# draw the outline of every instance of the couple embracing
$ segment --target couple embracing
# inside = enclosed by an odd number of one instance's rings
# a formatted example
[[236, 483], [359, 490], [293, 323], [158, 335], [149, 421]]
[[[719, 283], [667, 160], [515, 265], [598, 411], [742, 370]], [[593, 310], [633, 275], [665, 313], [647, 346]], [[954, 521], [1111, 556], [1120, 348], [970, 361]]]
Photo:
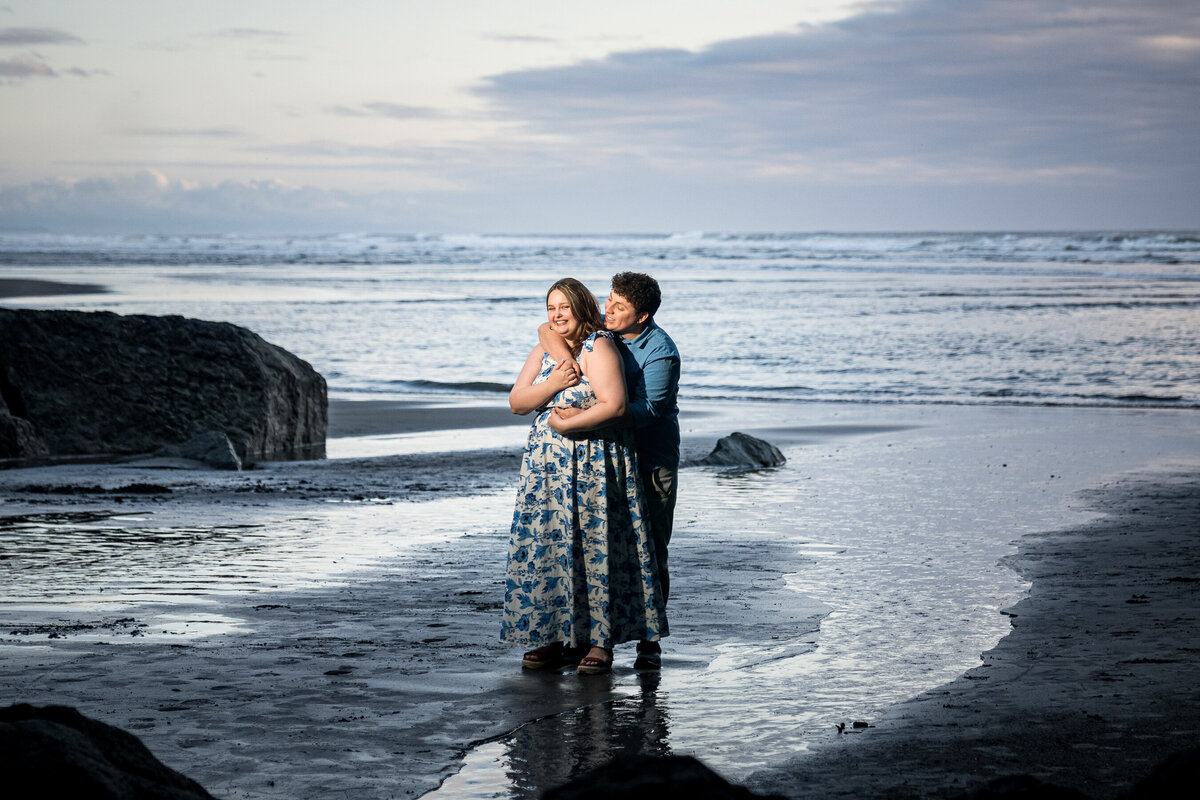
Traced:
[[658, 283], [649, 275], [625, 272], [614, 276], [602, 317], [594, 294], [574, 278], [557, 281], [547, 293], [547, 321], [539, 330], [539, 344], [531, 351], [510, 393], [510, 408], [517, 414], [536, 413], [526, 444], [510, 537], [501, 641], [530, 648], [521, 661], [526, 669], [555, 668], [577, 661], [581, 675], [611, 672], [615, 644], [638, 641], [635, 669], [657, 669], [661, 663], [660, 639], [668, 633], [665, 609], [668, 595], [667, 549], [671, 534], [679, 459], [678, 392], [680, 357], [673, 341], [652, 319], [662, 300]]

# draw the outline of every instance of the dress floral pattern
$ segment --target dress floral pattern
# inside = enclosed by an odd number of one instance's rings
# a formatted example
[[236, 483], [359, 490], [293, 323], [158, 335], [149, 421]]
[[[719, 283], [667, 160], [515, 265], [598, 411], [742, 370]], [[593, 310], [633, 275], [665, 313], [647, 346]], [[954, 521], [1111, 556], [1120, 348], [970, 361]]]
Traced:
[[[546, 408], [539, 410], [531, 427], [525, 450], [510, 536], [501, 640], [510, 644], [536, 647], [558, 641], [574, 646], [585, 644], [607, 648], [631, 640], [657, 640], [668, 633], [668, 629], [630, 429], [603, 429], [586, 433], [587, 438], [565, 438], [551, 429], [547, 423], [553, 407], [589, 407], [598, 401], [585, 376], [579, 384], [559, 392]], [[556, 363], [545, 354], [535, 384], [545, 381]], [[597, 336], [612, 336], [601, 330], [584, 341], [584, 351], [591, 352]]]

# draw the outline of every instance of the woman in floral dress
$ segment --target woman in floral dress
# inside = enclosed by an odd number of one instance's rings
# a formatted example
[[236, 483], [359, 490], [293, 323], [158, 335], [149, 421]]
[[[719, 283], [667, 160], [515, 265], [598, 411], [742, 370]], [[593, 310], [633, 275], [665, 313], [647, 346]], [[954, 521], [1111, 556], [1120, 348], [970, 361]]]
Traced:
[[[568, 341], [583, 374], [576, 374], [568, 362], [554, 363], [540, 345], [532, 350], [509, 395], [514, 414], [536, 413], [526, 444], [510, 537], [501, 641], [530, 648], [521, 662], [528, 669], [562, 666], [564, 648], [590, 648], [577, 667], [582, 675], [611, 672], [613, 645], [629, 641], [656, 641], [668, 632], [652, 542], [649, 535], [631, 428], [620, 423], [626, 409], [626, 391], [618, 345], [604, 328], [595, 296], [579, 281], [567, 278], [554, 283], [547, 295], [547, 316], [552, 329]], [[577, 407], [584, 411], [558, 424], [561, 434], [547, 424], [554, 407]]]

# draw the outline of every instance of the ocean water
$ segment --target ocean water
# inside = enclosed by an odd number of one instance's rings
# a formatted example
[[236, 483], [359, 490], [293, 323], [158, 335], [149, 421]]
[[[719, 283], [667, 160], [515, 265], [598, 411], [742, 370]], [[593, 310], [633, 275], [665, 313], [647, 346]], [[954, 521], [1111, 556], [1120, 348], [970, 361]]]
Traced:
[[310, 361], [328, 380], [332, 396], [346, 398], [505, 391], [534, 342], [547, 286], [561, 276], [579, 277], [603, 298], [612, 273], [624, 270], [649, 272], [661, 282], [665, 300], [656, 320], [675, 338], [684, 359], [681, 398], [856, 402], [1200, 407], [1200, 232], [1112, 233], [844, 234], [525, 236], [397, 236], [368, 234], [312, 237], [0, 235], [0, 276], [105, 284], [110, 294], [0, 300], [4, 305], [183, 315], [239, 323]]

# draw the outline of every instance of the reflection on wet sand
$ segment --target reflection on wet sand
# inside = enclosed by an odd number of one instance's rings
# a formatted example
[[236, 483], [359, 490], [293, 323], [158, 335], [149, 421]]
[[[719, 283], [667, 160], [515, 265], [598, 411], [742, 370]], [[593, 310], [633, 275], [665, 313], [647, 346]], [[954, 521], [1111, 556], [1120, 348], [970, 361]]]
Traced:
[[[639, 755], [670, 756], [670, 721], [665, 695], [659, 693], [660, 672], [636, 673], [636, 691], [612, 700], [618, 679], [611, 675], [579, 678], [569, 672], [558, 675], [527, 676], [535, 680], [546, 680], [547, 691], [562, 693], [562, 701], [579, 704], [569, 711], [533, 720], [501, 739], [484, 744], [467, 754], [461, 771], [447, 780], [438, 790], [425, 796], [439, 798], [536, 800], [550, 787], [560, 786], [616, 758]], [[506, 783], [496, 780], [503, 773]]]

